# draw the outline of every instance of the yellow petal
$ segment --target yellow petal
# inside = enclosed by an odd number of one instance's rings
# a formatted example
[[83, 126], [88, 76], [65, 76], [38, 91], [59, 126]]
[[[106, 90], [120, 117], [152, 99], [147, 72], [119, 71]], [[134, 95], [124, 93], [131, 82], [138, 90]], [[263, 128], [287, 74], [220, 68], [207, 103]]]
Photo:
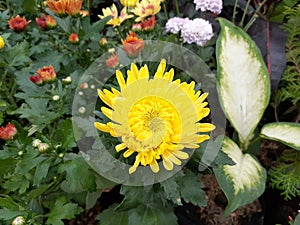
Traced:
[[110, 132], [111, 129], [105, 124], [103, 124], [99, 122], [95, 122], [94, 125], [98, 130], [105, 132]]
[[172, 170], [174, 166], [173, 165], [172, 161], [167, 158], [164, 158], [163, 160], [163, 164], [166, 170]]
[[138, 79], [149, 78], [149, 71], [147, 65], [145, 65], [145, 66], [141, 68], [138, 75]]
[[110, 119], [112, 119], [112, 110], [106, 107], [101, 107], [101, 111], [102, 111], [104, 115]]
[[157, 162], [155, 159], [151, 165], [150, 163], [150, 167], [153, 172], [156, 173], [159, 171], [159, 167]]
[[120, 88], [121, 90], [125, 88], [126, 86], [125, 80], [121, 71], [117, 70], [116, 73], [117, 80]]
[[103, 102], [107, 105], [111, 107], [112, 107], [112, 105], [111, 98], [110, 98], [107, 96], [106, 96], [104, 92], [98, 89], [98, 95]]
[[184, 159], [188, 159], [189, 156], [188, 153], [181, 151], [174, 151], [171, 153], [177, 157], [177, 158]]
[[131, 149], [128, 149], [128, 150], [124, 152], [123, 156], [126, 158], [132, 155], [135, 151]]
[[122, 150], [123, 150], [127, 147], [125, 143], [122, 143], [117, 145], [116, 144], [115, 149], [118, 153], [119, 152]]
[[208, 135], [198, 135], [198, 141], [196, 142], [201, 143], [205, 141], [210, 139], [210, 136]]
[[166, 60], [164, 59], [162, 59], [160, 63], [154, 76], [154, 78], [162, 78], [163, 75], [166, 67]]
[[214, 125], [210, 123], [200, 123], [199, 126], [199, 132], [209, 132], [215, 129], [215, 125]]

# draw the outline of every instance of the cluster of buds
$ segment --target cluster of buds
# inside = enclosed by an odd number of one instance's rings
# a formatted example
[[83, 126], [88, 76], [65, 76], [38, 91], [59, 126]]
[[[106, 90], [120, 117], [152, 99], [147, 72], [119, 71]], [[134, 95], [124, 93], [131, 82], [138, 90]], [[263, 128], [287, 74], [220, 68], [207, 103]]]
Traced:
[[17, 32], [22, 32], [27, 26], [31, 21], [32, 20], [27, 21], [25, 17], [20, 17], [18, 14], [16, 17], [12, 17], [8, 22], [7, 20], [10, 29], [11, 29]]
[[50, 148], [49, 144], [45, 143], [44, 143], [40, 140], [39, 139], [35, 139], [34, 141], [33, 139], [32, 146], [36, 148], [37, 148], [40, 153], [44, 153]]
[[37, 75], [31, 76], [30, 79], [34, 84], [39, 85], [43, 85], [45, 83], [50, 83], [56, 80], [56, 74], [54, 69], [52, 65], [48, 66], [45, 66], [37, 71]]
[[36, 18], [36, 22], [41, 29], [46, 30], [50, 29], [55, 28], [57, 24], [55, 19], [50, 15], [46, 15], [44, 14], [42, 15], [38, 18]]
[[1, 126], [0, 129], [0, 139], [7, 140], [12, 140], [15, 136], [17, 134], [17, 130], [14, 124], [10, 123], [9, 123], [5, 126]]

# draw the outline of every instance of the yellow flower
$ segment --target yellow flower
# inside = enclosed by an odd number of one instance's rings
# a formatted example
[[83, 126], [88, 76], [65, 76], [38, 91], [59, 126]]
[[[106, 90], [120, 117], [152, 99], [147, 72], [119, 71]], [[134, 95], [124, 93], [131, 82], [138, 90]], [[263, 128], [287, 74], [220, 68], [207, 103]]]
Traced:
[[189, 157], [188, 153], [181, 151], [185, 148], [197, 148], [201, 142], [207, 140], [211, 137], [206, 134], [199, 134], [199, 132], [208, 132], [213, 130], [215, 126], [209, 123], [199, 123], [199, 121], [210, 113], [210, 109], [206, 107], [208, 103], [204, 101], [208, 94], [194, 91], [195, 82], [188, 83], [177, 80], [173, 81], [174, 69], [165, 73], [166, 61], [162, 60], [153, 78], [149, 78], [149, 72], [146, 64], [139, 70], [135, 64], [131, 64], [131, 68], [127, 72], [127, 81], [119, 70], [115, 71], [120, 90], [113, 88], [110, 91], [106, 89], [97, 91], [100, 98], [108, 107], [102, 107], [101, 112], [112, 121], [106, 124], [95, 122], [95, 126], [98, 130], [109, 133], [114, 137], [119, 137], [122, 142], [114, 147], [117, 152], [127, 150], [122, 154], [126, 158], [135, 155], [135, 161], [129, 170], [129, 174], [134, 173], [139, 165], [146, 166], [150, 166], [151, 170], [156, 174], [159, 170], [158, 161], [162, 161], [165, 169], [172, 171], [174, 164], [181, 165], [181, 159], [186, 159]]
[[156, 15], [161, 9], [160, 3], [163, 1], [157, 0], [142, 0], [142, 1], [137, 3], [135, 8], [133, 9], [133, 13], [139, 17], [134, 21], [138, 22], [144, 20], [146, 17]]
[[134, 7], [137, 3], [139, 0], [120, 0], [120, 2], [123, 6], [130, 7]]
[[0, 36], [0, 49], [4, 48], [5, 44], [5, 42], [2, 36]]
[[112, 16], [113, 18], [109, 20], [106, 24], [109, 25], [113, 25], [113, 27], [120, 26], [123, 21], [125, 21], [125, 20], [133, 17], [133, 15], [131, 15], [127, 14], [127, 10], [125, 6], [120, 13], [120, 16], [118, 16], [118, 10], [114, 3], [111, 7], [106, 7], [108, 8], [102, 9], [102, 11], [103, 15], [98, 15], [99, 18], [102, 19], [109, 16]]

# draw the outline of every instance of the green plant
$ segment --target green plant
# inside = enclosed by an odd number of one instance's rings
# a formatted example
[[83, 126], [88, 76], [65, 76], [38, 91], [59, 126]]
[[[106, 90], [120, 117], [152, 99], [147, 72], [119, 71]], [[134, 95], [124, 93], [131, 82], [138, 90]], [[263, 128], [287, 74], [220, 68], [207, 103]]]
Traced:
[[[277, 105], [281, 102], [289, 100], [293, 104], [295, 109], [298, 110], [298, 114], [300, 114], [300, 55], [300, 45], [299, 41], [300, 31], [300, 5], [298, 4], [297, 6], [288, 8], [286, 6], [284, 13], [287, 19], [287, 20], [282, 27], [288, 34], [286, 45], [286, 51], [287, 65], [282, 77], [279, 88], [278, 92], [276, 94], [275, 101]], [[299, 118], [295, 120], [299, 120]]]
[[218, 93], [221, 104], [226, 116], [237, 133], [237, 137], [234, 141], [227, 137], [224, 141], [222, 146], [222, 150], [231, 157], [236, 164], [232, 166], [230, 165], [225, 165], [215, 169], [214, 170], [217, 179], [228, 200], [228, 204], [226, 208], [225, 215], [227, 215], [242, 205], [250, 203], [259, 197], [263, 192], [265, 188], [266, 176], [266, 172], [251, 152], [256, 152], [260, 149], [254, 143], [258, 141], [255, 134], [255, 130], [269, 102], [270, 92], [270, 83], [266, 66], [258, 49], [255, 44], [247, 34], [241, 29], [235, 26], [230, 22], [224, 19], [219, 19], [220, 24], [222, 29], [218, 39], [216, 48], [218, 67]]

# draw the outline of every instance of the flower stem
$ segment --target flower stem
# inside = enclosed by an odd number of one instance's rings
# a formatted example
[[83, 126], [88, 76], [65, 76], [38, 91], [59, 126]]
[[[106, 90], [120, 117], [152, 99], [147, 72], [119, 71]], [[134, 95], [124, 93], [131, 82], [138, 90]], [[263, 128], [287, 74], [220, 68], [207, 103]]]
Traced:
[[175, 8], [176, 10], [177, 16], [180, 16], [180, 13], [178, 4], [178, 0], [174, 0], [175, 4]]
[[236, 17], [237, 11], [236, 11], [238, 3], [238, 0], [236, 0], [234, 6], [232, 20], [233, 23], [235, 23], [235, 19]]

